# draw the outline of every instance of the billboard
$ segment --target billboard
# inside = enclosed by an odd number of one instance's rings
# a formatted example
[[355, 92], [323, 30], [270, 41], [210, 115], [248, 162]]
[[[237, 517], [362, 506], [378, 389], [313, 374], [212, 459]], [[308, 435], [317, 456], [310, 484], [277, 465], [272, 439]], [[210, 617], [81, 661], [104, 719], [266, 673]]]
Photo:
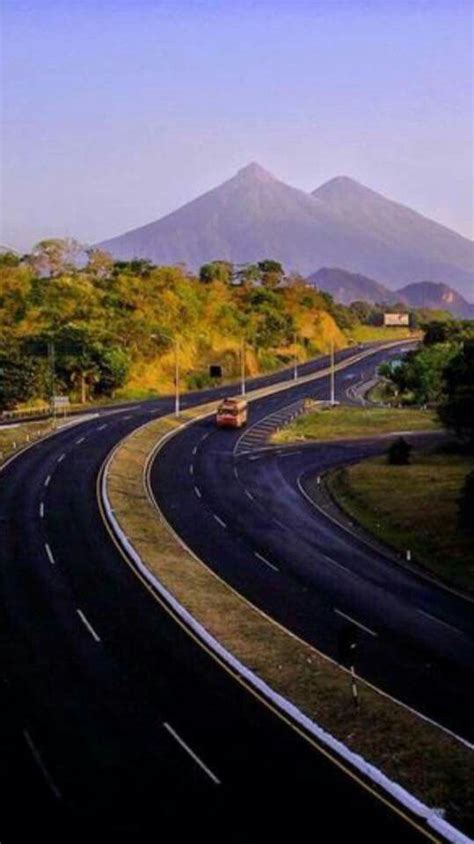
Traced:
[[391, 313], [384, 313], [384, 326], [409, 326], [409, 314], [402, 312], [393, 312]]

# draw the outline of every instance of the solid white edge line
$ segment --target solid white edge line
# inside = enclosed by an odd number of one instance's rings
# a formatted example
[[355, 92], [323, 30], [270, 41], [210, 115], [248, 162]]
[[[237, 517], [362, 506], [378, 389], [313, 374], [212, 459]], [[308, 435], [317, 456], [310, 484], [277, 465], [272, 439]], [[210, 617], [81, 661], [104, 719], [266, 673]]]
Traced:
[[52, 777], [42, 759], [40, 754], [33, 741], [27, 729], [23, 729], [23, 735], [36, 763], [49, 787], [57, 799], [61, 799], [62, 796]]
[[174, 729], [168, 722], [163, 722], [163, 726], [175, 740], [188, 754], [199, 766], [216, 785], [220, 785], [221, 781], [189, 746]]
[[367, 627], [363, 624], [345, 613], [341, 611], [334, 607], [334, 613], [345, 619], [374, 637], [377, 637], [378, 635], [376, 632]]
[[279, 572], [279, 568], [275, 565], [271, 563], [271, 562], [258, 552], [254, 552], [254, 556], [256, 557], [265, 564], [269, 567], [275, 571]]
[[50, 547], [48, 543], [45, 543], [45, 547], [46, 553], [51, 564], [53, 565], [55, 564], [55, 560]]
[[418, 609], [417, 612], [422, 615], [431, 620], [441, 625], [446, 627], [455, 632], [461, 635], [464, 635], [463, 632], [453, 625], [425, 611], [421, 609]]
[[94, 629], [90, 623], [81, 609], [77, 608], [76, 611], [84, 625], [87, 629], [96, 642], [100, 642], [101, 640], [99, 636]]

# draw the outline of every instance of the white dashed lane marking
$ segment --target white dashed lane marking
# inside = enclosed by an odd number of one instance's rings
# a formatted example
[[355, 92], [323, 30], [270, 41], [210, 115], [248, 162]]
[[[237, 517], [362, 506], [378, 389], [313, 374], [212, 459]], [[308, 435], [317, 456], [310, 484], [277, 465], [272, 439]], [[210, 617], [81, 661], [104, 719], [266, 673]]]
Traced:
[[96, 642], [100, 642], [101, 641], [99, 636], [94, 629], [84, 614], [81, 609], [77, 608], [77, 613], [84, 625]]
[[169, 723], [165, 722], [164, 721], [163, 726], [167, 731], [186, 752], [199, 766], [213, 782], [216, 786], [220, 784], [220, 780], [179, 735]]
[[254, 552], [254, 556], [260, 560], [262, 562], [273, 570], [275, 571], [279, 571], [278, 567], [272, 563], [262, 555], [258, 552]]

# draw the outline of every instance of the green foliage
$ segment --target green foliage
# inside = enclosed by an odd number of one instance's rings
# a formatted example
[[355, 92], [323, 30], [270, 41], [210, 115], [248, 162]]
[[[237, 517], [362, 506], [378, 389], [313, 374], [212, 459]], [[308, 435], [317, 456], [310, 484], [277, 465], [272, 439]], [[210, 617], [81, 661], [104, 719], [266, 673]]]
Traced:
[[32, 358], [23, 352], [21, 343], [2, 337], [0, 341], [0, 411], [13, 409], [19, 403], [27, 401], [40, 392], [43, 385], [41, 366]]
[[424, 325], [425, 334], [424, 335], [424, 345], [429, 346], [444, 343], [460, 343], [466, 340], [474, 339], [474, 322], [471, 320], [451, 320], [438, 321], [436, 320]]
[[421, 404], [438, 402], [442, 394], [444, 383], [444, 369], [455, 353], [455, 349], [452, 345], [443, 343], [424, 347], [408, 353], [399, 366], [393, 363], [380, 368], [380, 373], [391, 380], [396, 386], [399, 392], [416, 403]]
[[474, 534], [474, 470], [473, 470], [467, 474], [459, 499], [459, 507], [458, 514], [459, 526], [463, 529]]
[[19, 255], [12, 251], [8, 250], [0, 253], [0, 267], [17, 267], [21, 263], [21, 259]]
[[49, 239], [38, 244], [31, 255], [15, 261], [6, 255], [0, 263], [0, 325], [9, 326], [8, 340], [16, 350], [12, 355], [11, 382], [18, 381], [18, 386], [10, 389], [8, 403], [51, 394], [52, 386], [45, 378], [30, 378], [31, 389], [21, 385], [12, 365], [20, 354], [25, 371], [48, 372], [48, 344], [55, 344], [55, 390], [85, 400], [113, 395], [117, 389], [151, 389], [170, 382], [175, 338], [180, 341], [184, 381], [188, 372], [190, 385], [206, 385], [202, 372], [210, 358], [225, 364], [227, 373], [234, 373], [238, 366], [238, 350], [243, 339], [248, 343], [251, 366], [262, 368], [262, 360], [273, 366], [294, 355], [295, 334], [301, 357], [326, 347], [325, 338], [329, 334], [340, 346], [341, 336], [327, 314], [331, 313], [339, 325], [349, 325], [354, 318], [348, 309], [335, 305], [331, 297], [310, 287], [298, 276], [285, 277], [281, 263], [268, 259], [234, 268], [227, 261], [214, 261], [203, 266], [198, 280], [182, 266], [156, 266], [146, 260], [116, 261], [99, 249], [84, 250], [73, 240]]
[[387, 462], [391, 465], [408, 465], [410, 462], [410, 457], [412, 446], [402, 437], [400, 437], [390, 445], [387, 452]]
[[199, 277], [200, 281], [207, 284], [216, 281], [222, 282], [227, 284], [231, 282], [233, 277], [233, 266], [230, 262], [217, 260], [206, 264], [201, 267], [199, 273]]
[[444, 370], [444, 397], [438, 409], [439, 416], [444, 425], [455, 432], [462, 440], [474, 445], [474, 340], [465, 340], [463, 345], [451, 359]]

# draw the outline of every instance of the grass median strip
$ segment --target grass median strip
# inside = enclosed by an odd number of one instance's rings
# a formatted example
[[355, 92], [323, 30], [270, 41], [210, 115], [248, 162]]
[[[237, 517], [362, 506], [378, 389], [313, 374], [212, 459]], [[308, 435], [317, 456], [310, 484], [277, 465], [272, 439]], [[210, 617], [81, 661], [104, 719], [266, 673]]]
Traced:
[[[108, 474], [108, 494], [115, 516], [143, 561], [185, 608], [229, 651], [279, 693], [291, 701], [318, 724], [427, 804], [442, 809], [450, 822], [467, 830], [474, 806], [474, 772], [473, 755], [467, 747], [445, 732], [427, 722], [360, 681], [360, 707], [356, 711], [352, 702], [350, 675], [330, 660], [271, 621], [229, 587], [181, 546], [160, 518], [148, 498], [144, 484], [144, 470], [148, 456], [159, 441], [179, 425], [175, 419], [167, 417], [152, 422], [130, 435], [113, 455]], [[190, 420], [204, 411], [200, 408], [183, 416], [181, 421]]]
[[346, 437], [366, 437], [386, 433], [428, 430], [435, 430], [441, 427], [432, 411], [407, 408], [349, 407], [341, 405], [331, 408], [327, 407], [302, 415], [274, 435], [270, 440], [276, 444], [282, 444], [316, 440], [334, 440]]

